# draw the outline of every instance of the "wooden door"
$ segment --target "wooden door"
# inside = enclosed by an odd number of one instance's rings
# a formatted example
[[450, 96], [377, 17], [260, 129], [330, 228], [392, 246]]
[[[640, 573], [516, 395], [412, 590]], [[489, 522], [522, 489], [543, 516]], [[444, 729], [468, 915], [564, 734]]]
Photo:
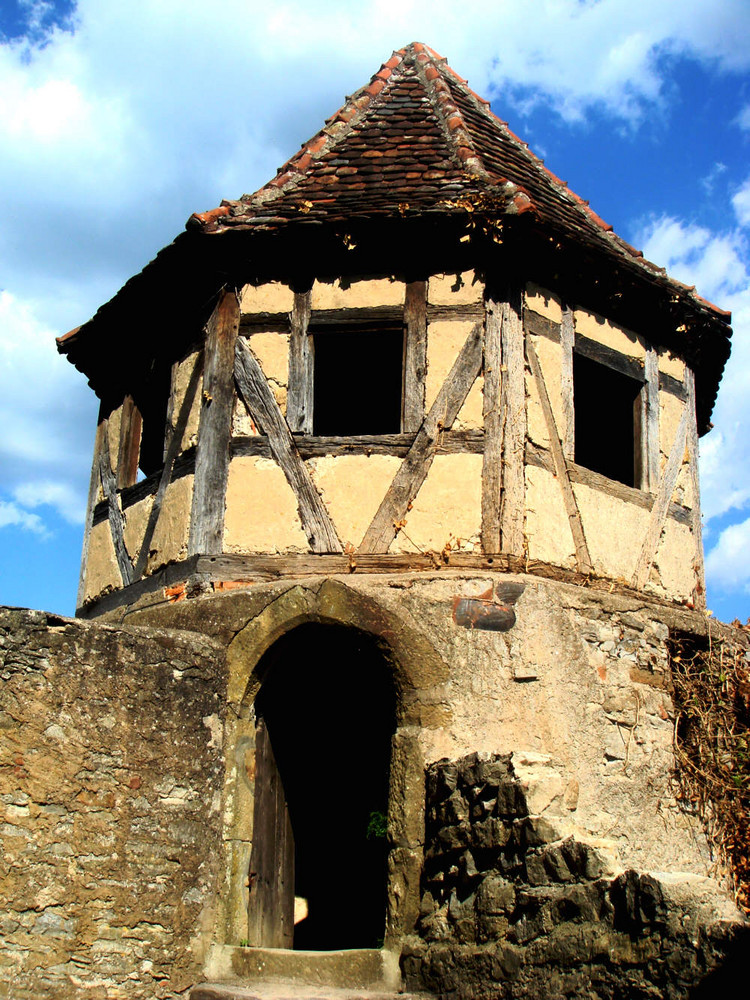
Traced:
[[265, 721], [261, 718], [256, 727], [256, 762], [254, 819], [249, 878], [248, 942], [252, 947], [292, 948], [294, 932], [294, 839], [283, 786]]

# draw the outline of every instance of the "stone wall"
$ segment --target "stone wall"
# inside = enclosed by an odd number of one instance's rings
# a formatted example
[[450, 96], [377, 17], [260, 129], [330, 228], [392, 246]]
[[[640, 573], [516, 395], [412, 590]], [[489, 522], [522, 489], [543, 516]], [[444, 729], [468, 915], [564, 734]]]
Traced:
[[59, 618], [42, 612], [0, 609], [0, 817], [4, 854], [0, 901], [0, 998], [169, 998], [198, 980], [211, 929], [217, 889], [223, 761], [221, 750], [224, 699], [222, 650], [209, 638], [157, 629], [118, 628]]
[[408, 989], [421, 989], [462, 998], [616, 998], [723, 996], [749, 942], [748, 929], [714, 881], [697, 876], [612, 871], [611, 860], [594, 845], [564, 834], [549, 795], [551, 774], [547, 758], [530, 754], [471, 755], [458, 761], [442, 760], [427, 771], [425, 850], [420, 916], [415, 933], [403, 950], [402, 964]]

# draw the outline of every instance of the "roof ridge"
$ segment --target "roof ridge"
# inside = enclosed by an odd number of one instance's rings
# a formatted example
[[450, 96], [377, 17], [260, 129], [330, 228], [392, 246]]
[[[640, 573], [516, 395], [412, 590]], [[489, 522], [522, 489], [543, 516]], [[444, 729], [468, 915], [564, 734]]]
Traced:
[[415, 66], [448, 144], [448, 147], [462, 168], [484, 180], [489, 181], [489, 174], [484, 165], [459, 108], [455, 103], [441, 71], [443, 67], [460, 79], [449, 65], [446, 58], [421, 43], [413, 43], [408, 48], [415, 52], [414, 59]]

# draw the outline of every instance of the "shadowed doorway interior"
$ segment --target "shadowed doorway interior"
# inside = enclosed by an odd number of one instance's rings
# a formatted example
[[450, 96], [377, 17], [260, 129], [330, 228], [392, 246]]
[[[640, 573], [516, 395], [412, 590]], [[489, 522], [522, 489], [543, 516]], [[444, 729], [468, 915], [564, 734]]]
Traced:
[[[391, 666], [371, 636], [350, 627], [310, 624], [300, 626], [276, 642], [258, 667], [264, 682], [255, 703], [258, 732], [271, 747], [259, 752], [256, 779], [256, 837], [275, 838], [291, 823], [294, 842], [294, 871], [277, 880], [275, 892], [288, 898], [271, 902], [271, 908], [290, 912], [291, 894], [307, 901], [307, 916], [294, 926], [294, 949], [327, 950], [382, 947], [385, 925], [387, 873], [387, 844], [385, 833], [392, 735], [395, 728], [395, 693]], [[282, 865], [265, 844], [259, 851], [253, 853], [260, 866]], [[253, 906], [266, 905], [257, 893], [250, 892], [251, 921]], [[266, 789], [278, 783], [278, 791], [262, 796], [261, 782]], [[288, 817], [268, 816], [268, 811], [288, 810]], [[258, 815], [261, 801], [267, 814]]]

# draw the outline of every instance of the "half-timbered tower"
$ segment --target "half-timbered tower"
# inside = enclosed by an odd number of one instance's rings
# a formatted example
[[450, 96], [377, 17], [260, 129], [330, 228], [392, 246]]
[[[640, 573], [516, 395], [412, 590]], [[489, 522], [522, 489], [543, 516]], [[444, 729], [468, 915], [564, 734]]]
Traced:
[[[397, 52], [260, 191], [190, 218], [185, 231], [90, 320], [58, 343], [101, 398], [78, 603], [79, 613], [206, 630], [227, 644], [226, 789], [222, 810], [227, 873], [207, 922], [214, 976], [249, 974], [260, 948], [362, 949], [363, 962], [400, 955], [409, 982], [449, 989], [430, 963], [434, 941], [467, 949], [510, 948], [492, 974], [512, 979], [526, 944], [510, 899], [520, 879], [489, 860], [518, 816], [547, 817], [524, 847], [544, 860], [550, 844], [572, 844], [568, 881], [610, 877], [625, 869], [706, 876], [706, 848], [670, 791], [671, 723], [666, 640], [669, 628], [695, 629], [705, 602], [696, 441], [706, 429], [729, 346], [729, 316], [646, 260], [547, 168], [434, 51], [415, 43]], [[478, 788], [511, 788], [520, 796], [508, 810], [462, 813]], [[293, 927], [294, 896], [307, 898], [308, 916]]]

